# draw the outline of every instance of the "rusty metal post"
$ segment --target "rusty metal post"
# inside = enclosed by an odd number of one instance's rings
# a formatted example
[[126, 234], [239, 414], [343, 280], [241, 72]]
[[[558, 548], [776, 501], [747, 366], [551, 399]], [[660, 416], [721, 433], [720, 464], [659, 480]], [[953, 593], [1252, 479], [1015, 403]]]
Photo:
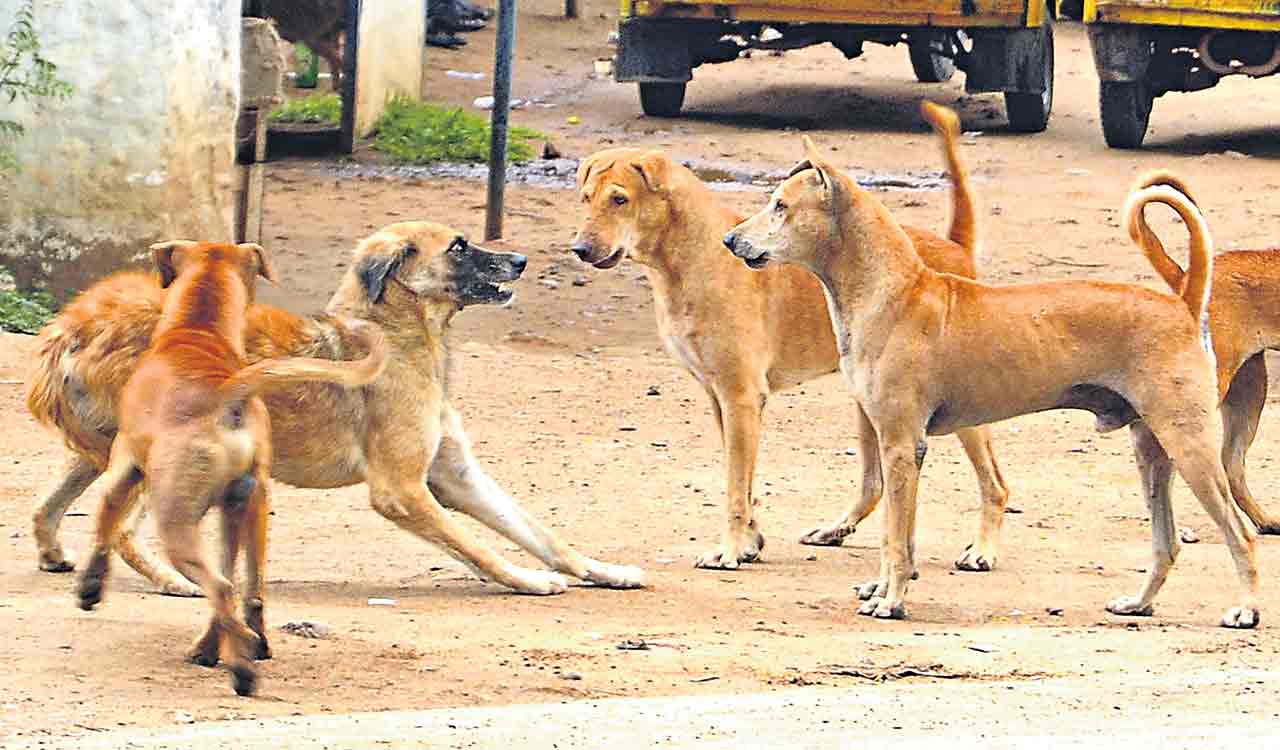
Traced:
[[516, 30], [515, 0], [499, 0], [498, 7], [494, 73], [493, 80], [493, 106], [491, 116], [491, 130], [485, 234], [486, 241], [502, 238], [503, 228], [504, 202], [513, 50]]

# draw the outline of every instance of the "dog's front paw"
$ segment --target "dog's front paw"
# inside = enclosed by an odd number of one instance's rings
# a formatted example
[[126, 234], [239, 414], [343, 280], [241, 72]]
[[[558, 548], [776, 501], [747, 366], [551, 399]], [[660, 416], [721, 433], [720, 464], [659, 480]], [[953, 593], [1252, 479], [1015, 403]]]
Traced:
[[109, 552], [97, 551], [91, 557], [78, 582], [77, 591], [78, 606], [83, 610], [88, 611], [101, 602], [109, 565]]
[[230, 670], [232, 675], [233, 689], [238, 696], [251, 696], [257, 691], [257, 676], [255, 670], [251, 667], [247, 665], [234, 665]]
[[977, 542], [966, 547], [963, 553], [955, 562], [955, 567], [959, 570], [973, 572], [988, 572], [994, 569], [996, 565], [996, 551], [993, 545], [987, 545]]
[[855, 528], [838, 524], [832, 526], [813, 529], [801, 537], [799, 544], [813, 546], [841, 546], [846, 537], [854, 533]]
[[214, 667], [220, 662], [220, 641], [219, 632], [215, 629], [209, 629], [188, 649], [186, 656], [187, 661], [203, 667]]
[[617, 589], [627, 589], [644, 588], [646, 584], [644, 571], [637, 567], [611, 564], [594, 561], [590, 561], [587, 574], [585, 580], [602, 587]]
[[518, 593], [530, 595], [550, 595], [561, 594], [568, 590], [568, 581], [563, 575], [549, 571], [521, 570], [511, 588]]
[[1113, 600], [1106, 605], [1106, 610], [1112, 614], [1128, 616], [1141, 616], [1146, 617], [1153, 615], [1153, 606], [1149, 603], [1143, 604], [1140, 598], [1131, 596], [1122, 596]]
[[60, 544], [55, 544], [49, 548], [40, 550], [38, 561], [39, 570], [56, 573], [69, 572], [75, 570], [75, 564], [71, 560], [71, 556], [64, 551]]
[[736, 569], [743, 563], [748, 563], [757, 561], [765, 543], [762, 533], [758, 531], [753, 523], [743, 533], [726, 535], [725, 539], [714, 549], [700, 556], [695, 563], [695, 567], [709, 569]]
[[870, 616], [881, 619], [905, 619], [906, 615], [905, 604], [901, 601], [893, 603], [883, 596], [875, 596], [863, 602], [858, 611], [860, 615]]
[[1234, 607], [1225, 614], [1221, 622], [1222, 627], [1238, 629], [1253, 629], [1260, 623], [1260, 612], [1256, 606], [1249, 605], [1242, 607]]
[[202, 589], [197, 585], [183, 578], [179, 574], [158, 583], [158, 593], [165, 596], [183, 597], [192, 598], [200, 598], [204, 596]]
[[859, 599], [865, 601], [884, 596], [887, 592], [888, 586], [886, 581], [882, 579], [872, 580], [856, 587], [857, 595]]

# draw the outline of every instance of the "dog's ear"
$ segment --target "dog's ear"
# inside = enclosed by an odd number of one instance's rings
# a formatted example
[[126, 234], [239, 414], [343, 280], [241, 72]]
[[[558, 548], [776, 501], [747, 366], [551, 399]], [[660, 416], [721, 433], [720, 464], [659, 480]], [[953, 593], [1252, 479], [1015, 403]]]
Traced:
[[639, 173], [647, 188], [653, 192], [661, 192], [665, 190], [669, 183], [670, 159], [661, 151], [654, 150], [646, 153], [632, 162], [631, 166]]
[[389, 237], [378, 240], [371, 238], [365, 242], [378, 242], [377, 248], [363, 253], [354, 270], [361, 282], [366, 292], [368, 300], [373, 303], [380, 303], [384, 296], [387, 280], [394, 275], [407, 259], [418, 252], [418, 248], [413, 242], [400, 237]]
[[600, 163], [601, 160], [598, 154], [594, 154], [584, 159], [580, 164], [577, 171], [577, 186], [579, 191], [584, 190], [593, 172]]
[[255, 260], [257, 274], [268, 281], [274, 283], [276, 278], [272, 265], [264, 248], [256, 243], [242, 243], [237, 246], [246, 252], [252, 254]]
[[803, 141], [805, 156], [804, 160], [793, 169], [790, 175], [794, 175], [809, 168], [814, 171], [817, 183], [831, 201], [833, 208], [839, 203], [837, 199], [843, 191], [843, 185], [835, 170], [818, 151], [815, 144], [808, 135], [803, 135]]
[[162, 288], [166, 288], [172, 284], [180, 271], [183, 260], [183, 251], [199, 243], [187, 240], [170, 240], [153, 244], [150, 248], [155, 266], [160, 276]]

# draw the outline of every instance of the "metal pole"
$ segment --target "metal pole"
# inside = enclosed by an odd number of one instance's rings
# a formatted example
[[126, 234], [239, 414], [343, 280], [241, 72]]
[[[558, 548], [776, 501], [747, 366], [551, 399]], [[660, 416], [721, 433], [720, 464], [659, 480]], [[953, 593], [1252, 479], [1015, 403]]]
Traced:
[[578, 0], [565, 0], [565, 17], [570, 18], [576, 18], [579, 16], [578, 5]]
[[361, 9], [361, 0], [346, 0], [345, 5], [345, 41], [343, 55], [343, 67], [341, 87], [342, 110], [341, 114], [339, 150], [344, 153], [352, 153], [354, 149], [355, 133], [355, 116], [357, 81], [357, 65], [359, 53], [359, 32]]
[[491, 115], [491, 132], [489, 162], [488, 191], [486, 214], [485, 240], [499, 239], [503, 232], [504, 199], [513, 49], [515, 36], [515, 0], [499, 0], [493, 84], [493, 107]]

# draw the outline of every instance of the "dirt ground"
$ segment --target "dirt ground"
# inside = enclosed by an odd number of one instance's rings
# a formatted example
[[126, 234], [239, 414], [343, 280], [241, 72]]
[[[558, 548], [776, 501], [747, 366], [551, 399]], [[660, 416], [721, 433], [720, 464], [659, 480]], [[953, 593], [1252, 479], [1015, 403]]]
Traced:
[[[904, 623], [857, 617], [853, 587], [877, 572], [878, 514], [840, 549], [802, 547], [797, 537], [838, 513], [859, 476], [852, 420], [842, 382], [831, 376], [773, 398], [756, 483], [767, 546], [761, 562], [733, 572], [694, 570], [692, 560], [715, 542], [723, 520], [723, 461], [702, 391], [659, 347], [643, 271], [629, 262], [607, 273], [582, 266], [566, 250], [580, 216], [573, 191], [512, 186], [506, 243], [532, 258], [513, 307], [466, 310], [455, 325], [452, 391], [488, 470], [524, 505], [588, 555], [645, 567], [651, 587], [626, 593], [577, 587], [557, 598], [518, 597], [481, 583], [441, 552], [398, 531], [369, 509], [363, 488], [310, 492], [276, 486], [267, 605], [276, 658], [263, 664], [260, 696], [236, 699], [225, 676], [183, 663], [182, 652], [208, 614], [204, 602], [158, 596], [118, 563], [104, 605], [87, 614], [72, 605], [73, 576], [38, 572], [29, 518], [35, 499], [51, 487], [65, 457], [59, 441], [33, 424], [21, 401], [32, 339], [6, 335], [0, 348], [0, 628], [0, 742], [205, 720], [627, 697], [767, 692], [808, 684], [891, 692], [897, 679], [999, 681], [1015, 689], [935, 707], [929, 731], [963, 731], [974, 708], [1014, 711], [1018, 682], [1052, 677], [1072, 681], [1074, 706], [1111, 699], [1101, 686], [1141, 676], [1145, 685], [1199, 673], [1240, 675], [1209, 691], [1135, 697], [1168, 701], [1168, 712], [1232, 711], [1260, 729], [1280, 715], [1280, 701], [1257, 675], [1278, 658], [1280, 541], [1261, 540], [1263, 627], [1250, 633], [1219, 629], [1218, 617], [1238, 600], [1234, 573], [1219, 535], [1181, 484], [1175, 491], [1179, 522], [1198, 531], [1202, 542], [1186, 546], [1151, 619], [1117, 618], [1102, 609], [1111, 596], [1137, 591], [1149, 560], [1149, 528], [1125, 434], [1096, 435], [1089, 415], [1060, 412], [1018, 419], [994, 427], [997, 453], [1013, 495], [997, 571], [959, 574], [951, 564], [977, 527], [977, 487], [955, 439], [935, 438], [923, 473], [919, 519], [920, 580], [912, 586]], [[639, 143], [685, 157], [768, 170], [793, 164], [805, 131], [857, 174], [938, 171], [940, 156], [915, 107], [922, 96], [958, 107], [969, 132], [963, 149], [983, 201], [984, 279], [999, 282], [1086, 277], [1160, 285], [1116, 223], [1129, 180], [1144, 168], [1171, 166], [1195, 186], [1221, 249], [1274, 245], [1280, 225], [1280, 79], [1230, 80], [1212, 91], [1157, 100], [1145, 151], [1106, 150], [1098, 124], [1096, 79], [1082, 28], [1059, 25], [1056, 110], [1048, 132], [1033, 136], [1006, 133], [998, 97], [963, 95], [961, 77], [937, 86], [914, 83], [904, 48], [872, 47], [854, 62], [825, 47], [698, 70], [682, 120], [641, 117], [634, 88], [591, 77], [593, 59], [607, 55], [613, 0], [586, 0], [580, 21], [558, 19], [551, 0], [522, 3], [515, 96], [544, 100], [513, 119], [548, 133], [569, 157], [612, 145]], [[338, 178], [321, 160], [289, 160], [270, 166], [265, 236], [283, 282], [262, 297], [299, 311], [319, 310], [344, 269], [354, 241], [385, 223], [412, 218], [440, 220], [478, 238], [483, 228], [483, 184], [466, 181]], [[492, 30], [471, 35], [467, 50], [429, 54], [431, 98], [468, 105], [491, 84], [446, 77], [445, 70], [482, 71], [492, 67]], [[1266, 504], [1280, 475], [1280, 420], [1271, 411], [1250, 456], [1251, 485]], [[940, 192], [885, 192], [881, 196], [903, 222], [944, 229], [947, 196]], [[90, 490], [63, 526], [63, 538], [75, 551], [86, 549], [97, 491]], [[278, 629], [300, 619], [322, 621], [334, 629], [329, 640], [303, 639]], [[1073, 729], [1072, 714], [1043, 712], [1025, 732]], [[763, 204], [762, 188], [720, 193], [745, 210]], [[528, 563], [512, 546], [472, 525], [494, 548]], [[641, 639], [646, 650], [617, 648]]]

